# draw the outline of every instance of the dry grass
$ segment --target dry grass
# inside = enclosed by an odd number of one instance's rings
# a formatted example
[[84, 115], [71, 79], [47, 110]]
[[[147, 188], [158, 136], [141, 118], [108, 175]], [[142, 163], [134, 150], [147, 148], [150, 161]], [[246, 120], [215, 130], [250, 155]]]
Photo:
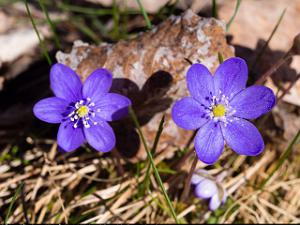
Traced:
[[[94, 152], [87, 153], [83, 151], [78, 154], [64, 154], [58, 153], [56, 143], [42, 144], [40, 140], [36, 148], [26, 151], [23, 161], [15, 160], [9, 163], [2, 163], [0, 167], [0, 179], [1, 213], [6, 211], [11, 199], [20, 183], [24, 183], [24, 188], [14, 207], [13, 212], [8, 219], [8, 223], [26, 223], [25, 213], [30, 223], [67, 223], [74, 222], [93, 223], [122, 223], [126, 222], [161, 223], [174, 222], [169, 213], [163, 196], [155, 180], [151, 174], [151, 190], [144, 195], [139, 194], [139, 188], [144, 179], [146, 169], [142, 169], [138, 175], [132, 170], [125, 170], [123, 175], [117, 174], [116, 159], [109, 155], [105, 156]], [[186, 160], [181, 169], [174, 174], [164, 175], [165, 186], [175, 207], [179, 219], [183, 222], [201, 222], [217, 220], [222, 223], [242, 222], [249, 223], [300, 223], [300, 179], [296, 175], [300, 169], [295, 156], [292, 161], [286, 161], [262, 190], [258, 188], [275, 165], [278, 153], [269, 145], [260, 158], [249, 158], [235, 155], [229, 150], [224, 153], [221, 160], [222, 166], [209, 167], [209, 172], [213, 175], [225, 173], [223, 184], [229, 193], [230, 199], [221, 209], [213, 213], [207, 210], [205, 202], [196, 198], [190, 193], [187, 201], [183, 203], [179, 201], [186, 178], [184, 174], [188, 171], [194, 156], [193, 154]], [[155, 157], [155, 162], [158, 166], [174, 148], [169, 148]], [[197, 168], [205, 168], [204, 164], [198, 163]], [[121, 164], [125, 169], [126, 163], [121, 159]], [[172, 160], [179, 161], [175, 156]]]
[[[155, 223], [174, 223], [166, 202], [152, 171], [150, 175], [150, 184], [149, 189], [145, 187], [144, 179], [147, 171], [148, 161], [131, 164], [126, 161], [116, 153], [102, 154], [89, 149], [85, 146], [72, 153], [60, 153], [54, 139], [45, 139], [33, 138], [27, 134], [20, 142], [26, 142], [26, 148], [15, 145], [15, 141], [1, 141], [0, 164], [0, 223], [4, 222], [6, 215], [9, 223]], [[268, 134], [269, 140], [263, 153], [258, 157], [251, 157], [239, 156], [229, 149], [225, 151], [217, 164], [213, 166], [208, 166], [198, 161], [196, 168], [206, 168], [212, 176], [221, 174], [225, 177], [222, 182], [229, 195], [226, 204], [214, 212], [209, 211], [205, 200], [196, 199], [191, 188], [186, 198], [182, 198], [188, 174], [195, 156], [192, 145], [185, 155], [179, 156], [179, 150], [173, 146], [166, 147], [165, 150], [154, 156], [155, 163], [163, 180], [178, 217], [182, 223], [280, 223], [300, 223], [300, 151], [293, 152], [284, 162], [262, 189], [261, 186], [277, 165], [279, 157], [287, 144], [278, 145], [282, 140], [277, 140], [277, 130], [268, 130], [264, 127], [260, 127], [264, 134]], [[129, 35], [118, 33], [118, 28], [113, 27], [112, 31], [103, 32], [113, 40], [117, 40]], [[85, 30], [86, 36], [92, 40], [94, 35]], [[16, 191], [22, 183], [21, 192], [16, 195]], [[69, 5], [68, 16], [73, 9]], [[95, 17], [86, 17], [93, 22]], [[13, 196], [16, 196], [16, 202], [12, 202]], [[160, 17], [167, 17], [162, 12]], [[13, 210], [9, 213], [10, 204]], [[294, 150], [300, 147], [298, 143]], [[74, 14], [77, 18], [82, 15]]]

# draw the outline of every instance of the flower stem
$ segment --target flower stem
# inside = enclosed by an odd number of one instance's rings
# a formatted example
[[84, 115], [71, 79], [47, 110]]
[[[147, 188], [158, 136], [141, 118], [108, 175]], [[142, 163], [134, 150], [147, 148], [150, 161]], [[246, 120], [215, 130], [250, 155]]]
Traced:
[[129, 113], [137, 129], [140, 136], [145, 149], [149, 160], [153, 169], [155, 177], [161, 189], [166, 200], [172, 215], [177, 224], [179, 224], [180, 223], [177, 217], [176, 213], [168, 195], [166, 191], [160, 176], [156, 166], [155, 164], [151, 153], [145, 139], [140, 127], [137, 117], [132, 108], [130, 108], [129, 111]]
[[199, 159], [195, 156], [194, 155], [194, 159], [192, 164], [187, 178], [185, 184], [184, 189], [181, 196], [181, 202], [185, 202], [185, 201], [187, 198], [187, 196], [190, 190], [190, 185], [191, 179], [196, 167], [198, 160]]

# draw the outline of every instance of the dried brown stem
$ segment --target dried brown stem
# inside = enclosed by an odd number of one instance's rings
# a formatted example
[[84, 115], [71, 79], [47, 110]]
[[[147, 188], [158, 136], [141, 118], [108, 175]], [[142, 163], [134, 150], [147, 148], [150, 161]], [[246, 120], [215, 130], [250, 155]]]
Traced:
[[198, 160], [199, 159], [195, 156], [194, 155], [194, 159], [192, 164], [187, 178], [185, 184], [183, 192], [181, 196], [181, 202], [185, 202], [187, 198], [188, 194], [190, 190], [190, 183], [192, 176], [197, 164]]
[[299, 73], [295, 80], [290, 83], [290, 84], [283, 92], [277, 99], [277, 103], [282, 100], [282, 99], [291, 89], [299, 79], [300, 78], [300, 74]]
[[119, 153], [115, 148], [112, 152], [112, 154], [115, 158], [116, 160], [116, 164], [117, 170], [119, 175], [122, 176], [124, 175], [125, 171], [122, 165], [121, 161], [121, 157]]
[[255, 84], [260, 85], [262, 85], [267, 79], [269, 77], [275, 72], [276, 72], [278, 68], [282, 66], [286, 61], [290, 59], [293, 55], [291, 52], [291, 50], [290, 50], [284, 55], [286, 56], [284, 56], [280, 59], [266, 72], [255, 82]]

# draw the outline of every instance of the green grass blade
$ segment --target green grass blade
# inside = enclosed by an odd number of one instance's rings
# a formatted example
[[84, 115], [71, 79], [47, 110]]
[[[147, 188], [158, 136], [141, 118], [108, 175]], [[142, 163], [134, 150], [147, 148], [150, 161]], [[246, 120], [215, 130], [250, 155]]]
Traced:
[[217, 18], [218, 18], [218, 12], [216, 0], [212, 0], [212, 17]]
[[12, 199], [9, 206], [8, 211], [5, 218], [4, 224], [6, 225], [9, 218], [10, 217], [13, 206], [17, 198], [20, 194], [21, 191], [23, 187], [23, 183], [21, 183], [17, 189], [13, 197], [12, 198]]
[[141, 130], [140, 125], [136, 116], [132, 108], [130, 108], [129, 111], [131, 117], [137, 129], [140, 136], [145, 149], [149, 160], [151, 164], [156, 179], [159, 184], [160, 187], [166, 200], [170, 211], [173, 217], [177, 224], [179, 224], [179, 221], [177, 217], [176, 213], [168, 195], [166, 191], [162, 181], [159, 174], [158, 170], [155, 164], [151, 153], [149, 149], [143, 134]]
[[286, 10], [287, 9], [284, 9], [281, 14], [278, 20], [269, 37], [259, 52], [250, 70], [251, 71], [250, 74], [252, 74], [252, 72], [255, 68], [257, 64], [260, 60], [267, 47], [272, 39], [278, 28], [285, 14]]
[[[164, 114], [159, 124], [158, 130], [156, 134], [156, 136], [153, 145], [151, 149], [151, 152], [152, 156], [155, 154], [158, 143], [163, 130], [163, 127], [165, 119], [165, 115]], [[150, 178], [151, 164], [149, 164], [147, 168], [146, 175], [143, 182], [142, 183], [142, 193], [145, 193], [145, 190], [148, 189], [149, 189], [150, 183]]]
[[146, 11], [145, 10], [140, 0], [136, 0], [138, 4], [144, 18], [147, 26], [149, 30], [150, 28], [151, 30], [152, 26], [151, 21], [150, 21]]
[[54, 24], [51, 19], [48, 12], [47, 8], [45, 7], [44, 0], [38, 0], [40, 6], [46, 17], [47, 22], [52, 32], [56, 46], [57, 46], [57, 48], [61, 49], [61, 45], [55, 30], [56, 29]]
[[219, 52], [218, 51], [218, 56], [219, 64], [222, 64], [224, 60], [223, 55]]
[[284, 152], [279, 159], [276, 166], [272, 172], [270, 174], [262, 183], [260, 187], [260, 189], [263, 189], [267, 183], [272, 177], [278, 169], [282, 166], [284, 162], [288, 157], [293, 149], [294, 146], [297, 142], [300, 137], [300, 130], [298, 130], [298, 132], [295, 136], [292, 141]]
[[120, 20], [120, 15], [118, 7], [115, 1], [113, 1], [113, 22], [114, 24], [113, 29], [113, 33], [114, 39], [118, 40], [120, 35], [120, 30], [119, 26]]
[[163, 130], [163, 126], [165, 121], [165, 116], [164, 114], [159, 124], [158, 130], [156, 134], [156, 135], [151, 151], [152, 155], [155, 154], [157, 146], [158, 146], [158, 143]]
[[237, 14], [238, 11], [241, 3], [241, 0], [237, 0], [236, 6], [234, 12], [234, 13], [227, 24], [226, 25], [226, 31], [228, 31]]
[[36, 33], [39, 40], [39, 43], [44, 55], [47, 60], [49, 65], [52, 65], [52, 62], [47, 50], [46, 49], [45, 43], [44, 42], [41, 38], [37, 28], [34, 20], [31, 14], [28, 4], [27, 0], [25, 0], [25, 4], [27, 13], [31, 21], [33, 27]]

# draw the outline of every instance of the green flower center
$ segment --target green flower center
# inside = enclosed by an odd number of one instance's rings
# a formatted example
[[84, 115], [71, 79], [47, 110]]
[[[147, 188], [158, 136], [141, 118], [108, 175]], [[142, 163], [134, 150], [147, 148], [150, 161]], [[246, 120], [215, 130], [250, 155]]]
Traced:
[[213, 109], [213, 113], [214, 117], [220, 117], [225, 116], [226, 110], [225, 106], [223, 104], [220, 104], [216, 105]]
[[79, 117], [82, 118], [86, 116], [89, 112], [89, 108], [85, 105], [84, 105], [79, 108], [78, 109], [76, 112]]

